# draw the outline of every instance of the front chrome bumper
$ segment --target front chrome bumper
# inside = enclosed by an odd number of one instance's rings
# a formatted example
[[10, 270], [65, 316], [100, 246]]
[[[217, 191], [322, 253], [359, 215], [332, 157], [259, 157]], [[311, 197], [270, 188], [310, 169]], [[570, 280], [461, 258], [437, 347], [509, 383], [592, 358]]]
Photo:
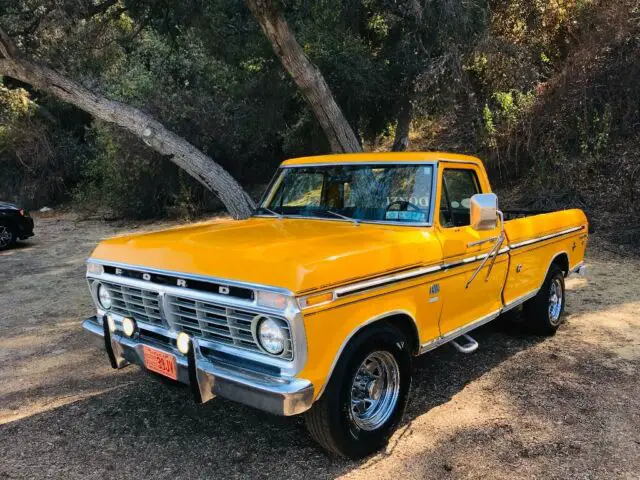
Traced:
[[301, 413], [309, 409], [313, 402], [313, 385], [308, 380], [293, 378], [274, 377], [232, 368], [222, 364], [212, 362], [202, 355], [195, 340], [189, 356], [183, 355], [171, 347], [149, 343], [139, 338], [128, 338], [117, 331], [112, 333], [94, 316], [83, 321], [83, 327], [108, 353], [112, 367], [118, 369], [134, 363], [144, 368], [143, 344], [176, 356], [178, 381], [190, 387], [197, 402], [205, 402], [218, 395], [222, 397], [278, 415], [289, 416]]

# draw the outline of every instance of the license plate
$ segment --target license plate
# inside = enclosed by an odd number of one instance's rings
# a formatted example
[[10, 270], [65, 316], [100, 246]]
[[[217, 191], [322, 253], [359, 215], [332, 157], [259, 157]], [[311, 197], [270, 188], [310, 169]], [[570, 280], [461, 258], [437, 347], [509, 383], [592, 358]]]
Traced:
[[177, 368], [176, 359], [174, 355], [146, 346], [143, 346], [144, 359], [144, 363], [147, 369], [165, 376], [174, 380], [177, 380]]

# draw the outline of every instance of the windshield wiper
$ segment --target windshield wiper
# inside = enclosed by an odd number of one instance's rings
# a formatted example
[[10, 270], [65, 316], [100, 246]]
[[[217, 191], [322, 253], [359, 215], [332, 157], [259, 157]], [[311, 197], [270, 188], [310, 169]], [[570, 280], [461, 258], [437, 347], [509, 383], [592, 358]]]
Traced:
[[266, 207], [262, 206], [263, 207], [259, 207], [258, 210], [263, 210], [271, 214], [279, 219], [285, 218], [280, 214]]
[[353, 222], [356, 226], [360, 224], [359, 220], [355, 219], [356, 218], [349, 217], [333, 211], [329, 210], [323, 210], [323, 212], [328, 213], [340, 218]]

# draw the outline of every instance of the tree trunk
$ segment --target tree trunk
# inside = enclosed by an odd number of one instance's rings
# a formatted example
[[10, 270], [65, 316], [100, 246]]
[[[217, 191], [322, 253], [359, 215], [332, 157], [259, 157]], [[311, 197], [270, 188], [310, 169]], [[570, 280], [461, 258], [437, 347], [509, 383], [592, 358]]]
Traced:
[[394, 142], [391, 149], [393, 151], [403, 151], [407, 150], [409, 142], [409, 135], [412, 118], [413, 109], [408, 95], [404, 100], [399, 112], [397, 122]]
[[273, 49], [309, 104], [327, 137], [332, 151], [337, 153], [360, 152], [362, 148], [358, 139], [344, 116], [322, 74], [319, 70], [308, 58], [294, 36], [284, 18], [273, 4], [273, 0], [245, 0], [245, 4], [249, 8], [272, 45]]
[[165, 128], [162, 124], [143, 112], [125, 104], [105, 98], [86, 89], [79, 84], [42, 65], [22, 58], [14, 45], [4, 31], [0, 28], [0, 54], [5, 58], [0, 58], [0, 75], [8, 76], [29, 84], [38, 89], [44, 90], [106, 122], [113, 123], [128, 130], [140, 138], [149, 146], [161, 154], [169, 156], [174, 163], [186, 171], [202, 184], [217, 195], [231, 215], [236, 219], [249, 217], [254, 203], [232, 176], [218, 164], [186, 140]]

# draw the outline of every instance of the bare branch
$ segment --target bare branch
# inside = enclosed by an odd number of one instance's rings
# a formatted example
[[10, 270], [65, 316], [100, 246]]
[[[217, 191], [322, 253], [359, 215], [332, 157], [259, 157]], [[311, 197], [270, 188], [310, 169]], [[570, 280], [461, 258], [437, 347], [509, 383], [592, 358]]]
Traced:
[[6, 59], [12, 59], [18, 56], [18, 51], [15, 45], [11, 39], [0, 26], [0, 54]]
[[[89, 18], [103, 13], [113, 6], [117, 4], [119, 0], [106, 0], [101, 3], [96, 5], [91, 6], [88, 10], [85, 18]], [[123, 7], [122, 10], [126, 12], [126, 8]]]
[[245, 4], [252, 13], [270, 42], [275, 53], [279, 58], [283, 66], [295, 82], [303, 96], [312, 109], [326, 136], [333, 151], [338, 153], [347, 152], [360, 152], [362, 148], [358, 139], [335, 99], [321, 72], [309, 59], [291, 31], [286, 20], [271, 0], [244, 0]]
[[46, 91], [103, 121], [115, 124], [131, 132], [156, 151], [167, 156], [176, 164], [217, 195], [229, 212], [235, 218], [245, 218], [250, 215], [254, 203], [233, 177], [217, 163], [183, 138], [168, 130], [159, 122], [142, 111], [128, 105], [107, 98], [90, 91], [72, 80], [45, 66], [21, 57], [10, 38], [0, 29], [0, 46], [4, 58], [0, 58], [0, 75], [8, 76], [30, 84], [35, 88]]

